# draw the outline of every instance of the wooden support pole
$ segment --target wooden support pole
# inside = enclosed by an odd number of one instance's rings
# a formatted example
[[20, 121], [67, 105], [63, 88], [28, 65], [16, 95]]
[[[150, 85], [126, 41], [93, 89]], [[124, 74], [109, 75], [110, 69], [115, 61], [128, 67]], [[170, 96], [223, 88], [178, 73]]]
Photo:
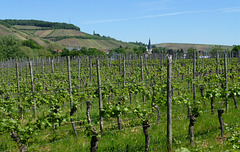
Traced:
[[78, 74], [79, 86], [79, 90], [81, 86], [81, 77], [80, 73], [81, 69], [81, 60], [82, 59], [78, 58]]
[[90, 85], [92, 85], [92, 60], [93, 59], [89, 58], [89, 62], [90, 72]]
[[37, 115], [36, 104], [34, 97], [34, 90], [35, 92], [34, 87], [34, 83], [33, 74], [32, 63], [30, 60], [29, 65], [30, 70], [31, 82], [32, 90], [33, 104], [32, 108], [33, 110], [34, 116], [36, 119]]
[[54, 80], [54, 59], [51, 60], [52, 72], [52, 77]]
[[101, 132], [104, 132], [103, 120], [102, 111], [101, 113], [103, 106], [102, 100], [101, 85], [101, 81], [100, 70], [100, 66], [99, 59], [96, 60], [97, 64], [97, 76], [98, 88], [99, 102], [99, 109], [100, 123], [100, 128]]
[[219, 53], [217, 49], [217, 51], [216, 54], [217, 52], [216, 57], [216, 65], [217, 63], [216, 70], [216, 74], [219, 75]]
[[[140, 62], [141, 60], [141, 74], [142, 82], [144, 82], [144, 77], [143, 64], [143, 56], [139, 57], [141, 58]], [[142, 96], [143, 100], [144, 105], [146, 102], [144, 93]]]
[[[16, 72], [17, 86], [17, 92], [20, 93], [20, 89], [19, 78], [19, 66], [17, 61], [16, 64]], [[21, 105], [21, 100], [19, 94], [18, 97], [18, 106], [19, 112], [21, 116], [20, 119], [24, 118], [23, 117], [23, 109]]]
[[75, 134], [76, 139], [78, 137], [77, 135], [77, 131], [76, 131], [74, 119], [72, 117], [76, 111], [77, 110], [73, 103], [72, 91], [71, 76], [71, 71], [70, 62], [70, 58], [69, 55], [67, 59], [68, 75], [69, 88], [70, 102], [70, 106], [71, 110], [70, 115], [70, 119], [73, 129], [73, 130]]
[[196, 60], [196, 54], [195, 56], [196, 52], [197, 51], [193, 50], [193, 93], [194, 107], [195, 105], [196, 100], [195, 102], [196, 98], [196, 87], [195, 83], [196, 71], [196, 63], [195, 58]]
[[227, 52], [225, 52], [224, 55], [224, 71], [225, 75], [224, 73], [225, 79], [225, 85], [226, 97], [225, 101], [226, 99], [225, 103], [226, 107], [226, 111], [227, 113], [229, 108], [228, 101], [228, 93], [227, 95], [228, 87], [227, 72]]
[[167, 146], [168, 152], [171, 152], [172, 150], [172, 97], [171, 80], [172, 63], [172, 55], [168, 55], [168, 58], [167, 63], [168, 61], [167, 68]]

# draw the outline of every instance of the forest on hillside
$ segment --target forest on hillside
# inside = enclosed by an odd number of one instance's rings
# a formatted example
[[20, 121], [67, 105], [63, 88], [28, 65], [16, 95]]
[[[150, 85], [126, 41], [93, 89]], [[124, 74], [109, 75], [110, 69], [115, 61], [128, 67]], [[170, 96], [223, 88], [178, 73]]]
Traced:
[[11, 19], [8, 19], [4, 20], [0, 20], [0, 24], [2, 24], [6, 26], [7, 24], [7, 26], [20, 25], [31, 26], [35, 26], [42, 27], [42, 29], [72, 29], [79, 30], [80, 32], [80, 28], [72, 24], [62, 23], [52, 22], [36, 20], [21, 20]]

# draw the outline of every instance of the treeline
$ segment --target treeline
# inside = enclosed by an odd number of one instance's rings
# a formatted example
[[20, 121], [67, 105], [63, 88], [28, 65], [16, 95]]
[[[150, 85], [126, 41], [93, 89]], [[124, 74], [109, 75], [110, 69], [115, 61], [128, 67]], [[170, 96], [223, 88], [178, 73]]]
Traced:
[[65, 39], [71, 38], [82, 39], [87, 39], [102, 40], [116, 40], [113, 38], [107, 37], [95, 36], [89, 35], [85, 35], [87, 36], [61, 36], [51, 37], [53, 36], [47, 37], [42, 37], [42, 38], [51, 40], [52, 41], [59, 41]]
[[72, 57], [77, 56], [81, 56], [85, 55], [90, 56], [97, 56], [106, 55], [106, 53], [102, 51], [95, 48], [89, 48], [83, 47], [79, 50], [75, 49], [71, 50], [66, 49], [66, 48], [62, 50], [61, 56], [68, 56]]
[[141, 42], [136, 42], [138, 41], [134, 42], [130, 42], [128, 43], [133, 44], [141, 46], [146, 46], [146, 44]]
[[125, 47], [124, 49], [121, 45], [120, 47], [110, 50], [109, 55], [110, 56], [114, 55], [115, 54], [142, 54], [147, 52], [146, 48], [145, 46], [141, 46], [132, 48]]
[[66, 49], [66, 48], [62, 50], [61, 56], [71, 56], [69, 57], [77, 56], [81, 56], [85, 55], [90, 56], [94, 56], [107, 55], [109, 57], [113, 56], [115, 54], [142, 54], [147, 52], [146, 47], [142, 46], [131, 48], [125, 47], [124, 49], [121, 45], [120, 47], [113, 49], [109, 51], [109, 54], [107, 54], [104, 52], [95, 48], [90, 48], [82, 47], [82, 48], [78, 50], [76, 49], [70, 50]]
[[0, 24], [2, 24], [6, 26], [19, 25], [31, 26], [35, 26], [42, 27], [44, 29], [72, 29], [79, 30], [80, 32], [80, 28], [72, 24], [63, 23], [51, 22], [36, 20], [19, 20], [11, 19], [8, 19], [4, 20], [0, 20]]

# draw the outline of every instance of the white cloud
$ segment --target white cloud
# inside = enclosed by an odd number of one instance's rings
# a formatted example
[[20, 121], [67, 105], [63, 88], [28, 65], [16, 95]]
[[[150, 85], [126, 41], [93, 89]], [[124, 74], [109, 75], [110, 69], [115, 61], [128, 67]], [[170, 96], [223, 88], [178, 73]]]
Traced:
[[233, 8], [225, 8], [221, 10], [225, 13], [231, 13], [240, 12], [240, 7], [237, 7]]
[[207, 10], [191, 11], [184, 11], [176, 12], [166, 13], [150, 15], [142, 16], [128, 18], [124, 18], [108, 19], [98, 20], [92, 21], [88, 21], [82, 23], [84, 24], [92, 24], [107, 23], [116, 22], [127, 21], [141, 19], [155, 18], [167, 16], [173, 16], [187, 14], [205, 13], [210, 12], [216, 12], [229, 13], [233, 13], [240, 12], [240, 8], [238, 7], [234, 7], [236, 8], [227, 8], [217, 9]]

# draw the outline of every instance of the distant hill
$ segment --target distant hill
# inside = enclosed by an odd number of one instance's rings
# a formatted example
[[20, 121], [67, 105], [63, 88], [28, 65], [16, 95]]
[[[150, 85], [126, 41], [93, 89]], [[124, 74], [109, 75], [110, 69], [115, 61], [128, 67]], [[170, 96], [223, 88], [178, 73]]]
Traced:
[[[185, 51], [189, 49], [190, 48], [194, 48], [198, 50], [210, 50], [215, 47], [216, 45], [200, 44], [195, 44], [179, 43], [161, 43], [159, 44], [155, 44], [157, 48], [158, 47], [169, 49], [179, 50], [182, 49]], [[222, 49], [227, 49], [231, 50], [233, 47], [234, 46], [221, 45], [217, 45], [217, 46], [221, 46]]]
[[139, 45], [132, 43], [128, 43], [116, 40], [112, 38], [104, 36], [100, 36], [99, 34], [93, 35], [85, 33], [80, 31], [80, 28], [72, 24], [62, 23], [50, 22], [35, 20], [0, 20], [0, 36], [9, 35], [13, 35], [22, 40], [31, 39], [44, 47], [50, 43], [56, 43], [64, 45], [66, 47], [82, 47], [84, 46], [88, 48], [95, 48], [103, 50], [110, 50], [116, 48], [120, 46], [124, 47], [134, 47]]
[[[7, 19], [5, 20], [0, 20], [0, 36], [9, 35], [13, 35], [18, 38], [22, 40], [30, 39], [34, 41], [43, 46], [47, 46], [50, 44], [57, 44], [57, 46], [62, 45], [66, 47], [75, 47], [79, 48], [84, 46], [88, 48], [96, 48], [102, 50], [110, 50], [122, 46], [123, 48], [127, 47], [130, 48], [137, 47], [143, 43], [134, 43], [128, 42], [130, 43], [123, 42], [110, 37], [102, 36], [98, 34], [93, 35], [80, 31], [80, 28], [72, 24], [63, 23], [51, 22], [36, 20], [13, 20]], [[158, 47], [177, 50], [178, 49], [182, 49], [185, 51], [190, 48], [195, 48], [199, 50], [208, 50], [212, 49], [215, 45], [195, 44], [173, 43], [161, 43], [159, 44], [154, 44]], [[220, 46], [224, 49], [232, 49], [232, 46]]]

